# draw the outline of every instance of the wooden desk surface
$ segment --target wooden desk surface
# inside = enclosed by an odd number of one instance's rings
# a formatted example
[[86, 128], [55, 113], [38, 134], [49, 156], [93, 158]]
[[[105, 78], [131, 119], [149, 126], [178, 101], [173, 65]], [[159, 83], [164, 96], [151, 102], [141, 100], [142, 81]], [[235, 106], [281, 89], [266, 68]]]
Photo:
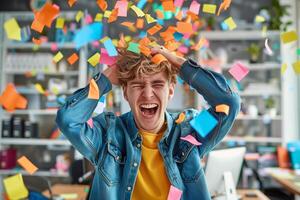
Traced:
[[[290, 170], [290, 176], [283, 175], [279, 173], [270, 173], [271, 177], [284, 187], [286, 189], [292, 193], [296, 195], [300, 195], [300, 186], [296, 184], [296, 179], [296, 175], [294, 171], [292, 170]], [[297, 182], [300, 182], [300, 178], [298, 181]], [[297, 176], [299, 176], [298, 174]]]
[[[268, 197], [263, 194], [260, 190], [252, 189], [238, 189], [237, 192], [240, 196], [241, 194], [242, 200], [271, 200]], [[257, 196], [255, 197], [247, 197], [246, 194], [254, 194]]]
[[[86, 200], [86, 198], [88, 194], [88, 190], [89, 186], [87, 185], [78, 185], [60, 184], [56, 184], [51, 187], [53, 195], [55, 196], [63, 194], [77, 194], [77, 196], [76, 200]], [[50, 197], [49, 193], [48, 191], [44, 191], [43, 194], [48, 197]]]

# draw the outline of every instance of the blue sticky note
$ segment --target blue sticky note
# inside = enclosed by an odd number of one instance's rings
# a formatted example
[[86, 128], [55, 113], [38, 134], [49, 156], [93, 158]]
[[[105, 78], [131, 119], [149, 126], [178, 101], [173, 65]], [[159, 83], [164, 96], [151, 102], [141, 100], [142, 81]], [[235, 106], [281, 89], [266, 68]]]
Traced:
[[141, 38], [143, 38], [147, 36], [147, 32], [145, 31], [141, 31], [138, 37]]
[[106, 39], [104, 42], [104, 46], [107, 51], [109, 56], [117, 56], [118, 54], [118, 53], [114, 45], [113, 44], [111, 39]]
[[196, 130], [201, 137], [206, 137], [209, 132], [216, 126], [218, 122], [207, 110], [203, 110], [200, 114], [198, 114], [195, 118], [190, 121], [190, 125]]
[[226, 23], [222, 22], [221, 25], [222, 30], [228, 30], [229, 27], [228, 26]]
[[181, 39], [184, 35], [178, 32], [175, 32], [173, 35], [176, 41], [180, 41]]
[[143, 9], [143, 8], [147, 2], [147, 0], [140, 0], [137, 5], [137, 7], [141, 9], [142, 11]]
[[99, 40], [102, 36], [102, 30], [103, 26], [102, 23], [98, 22], [96, 22], [91, 24], [90, 24], [82, 28], [76, 33], [74, 38], [73, 41], [76, 45], [77, 50], [78, 49], [84, 45], [85, 45], [90, 42], [97, 40]]
[[184, 85], [184, 81], [178, 76], [176, 76], [177, 78], [178, 83], [182, 85], [183, 83]]

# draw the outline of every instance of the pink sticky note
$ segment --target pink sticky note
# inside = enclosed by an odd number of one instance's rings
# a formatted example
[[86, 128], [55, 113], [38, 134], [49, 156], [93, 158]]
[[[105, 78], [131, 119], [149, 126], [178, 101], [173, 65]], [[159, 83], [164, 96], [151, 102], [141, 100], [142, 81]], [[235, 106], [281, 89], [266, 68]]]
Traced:
[[185, 46], [180, 46], [178, 49], [178, 51], [184, 54], [188, 53], [188, 48]]
[[182, 7], [184, 0], [175, 0], [174, 2], [174, 6], [177, 7]]
[[104, 64], [111, 65], [115, 64], [117, 60], [117, 57], [116, 56], [114, 57], [109, 56], [106, 50], [107, 49], [101, 48], [100, 64]]
[[88, 14], [89, 15], [86, 15], [85, 19], [85, 23], [89, 24], [93, 22], [93, 20], [92, 16]]
[[91, 129], [92, 127], [93, 129], [93, 121], [91, 117], [87, 122], [87, 123]]
[[190, 5], [189, 11], [197, 15], [198, 15], [200, 7], [200, 4], [196, 1], [194, 0]]
[[179, 189], [171, 185], [170, 188], [167, 200], [180, 200], [182, 193], [183, 192]]
[[127, 12], [128, 2], [126, 1], [117, 1], [115, 5], [115, 8], [118, 8], [118, 16], [125, 17], [127, 17]]
[[196, 140], [197, 139], [192, 136], [192, 135], [188, 135], [184, 137], [180, 137], [180, 139], [187, 141], [192, 144], [197, 145], [195, 146], [199, 146], [203, 143], [201, 143]]
[[228, 72], [239, 82], [249, 73], [249, 69], [243, 64], [240, 62], [236, 62], [233, 66]]
[[51, 50], [52, 52], [56, 52], [58, 50], [58, 46], [57, 43], [51, 43]]
[[99, 41], [93, 41], [92, 43], [92, 47], [95, 48], [99, 48], [100, 46], [100, 45]]

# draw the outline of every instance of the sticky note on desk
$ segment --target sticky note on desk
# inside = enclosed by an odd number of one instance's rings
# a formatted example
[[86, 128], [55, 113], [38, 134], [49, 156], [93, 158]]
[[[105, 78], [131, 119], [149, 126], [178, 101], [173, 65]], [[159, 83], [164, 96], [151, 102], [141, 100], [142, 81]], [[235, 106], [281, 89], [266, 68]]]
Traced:
[[28, 173], [32, 175], [33, 174], [39, 169], [27, 158], [28, 157], [23, 156], [22, 157], [17, 160], [17, 161]]
[[18, 23], [15, 18], [12, 18], [4, 22], [4, 28], [8, 38], [14, 40], [20, 41], [21, 39], [21, 30]]
[[246, 66], [239, 62], [236, 62], [233, 66], [229, 71], [230, 74], [239, 82], [249, 73], [249, 69]]
[[195, 118], [190, 121], [190, 125], [194, 128], [201, 137], [206, 137], [209, 132], [216, 126], [218, 122], [207, 110], [203, 110], [200, 114], [198, 114]]
[[171, 184], [167, 200], [180, 200], [180, 199], [182, 195], [182, 190], [181, 190], [177, 188], [172, 185]]
[[64, 194], [60, 194], [59, 197], [65, 199], [69, 199], [67, 200], [72, 199], [78, 199], [78, 194], [74, 193], [68, 193]]
[[29, 194], [28, 190], [24, 184], [23, 179], [21, 174], [16, 174], [16, 175], [8, 177], [3, 180], [4, 186], [6, 193], [10, 200], [11, 199], [23, 199], [27, 198]]
[[214, 14], [216, 13], [216, 5], [214, 4], [204, 4], [203, 7], [202, 11], [205, 13]]
[[298, 38], [296, 31], [290, 31], [288, 32], [282, 33], [280, 37], [281, 37], [281, 41], [285, 44], [292, 42], [297, 40]]
[[229, 30], [232, 30], [236, 28], [237, 26], [232, 17], [228, 17], [228, 18], [224, 20], [224, 22], [229, 28]]

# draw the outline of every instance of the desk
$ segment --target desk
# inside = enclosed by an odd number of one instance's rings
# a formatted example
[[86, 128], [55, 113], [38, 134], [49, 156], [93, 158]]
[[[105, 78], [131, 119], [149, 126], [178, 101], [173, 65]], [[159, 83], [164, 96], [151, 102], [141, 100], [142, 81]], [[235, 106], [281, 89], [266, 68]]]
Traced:
[[[252, 189], [238, 189], [237, 192], [242, 198], [242, 200], [271, 200], [268, 197], [263, 194], [260, 190]], [[258, 197], [246, 197], [246, 194], [254, 194]]]
[[[54, 197], [56, 195], [67, 194], [77, 194], [77, 196], [76, 200], [86, 200], [87, 194], [88, 194], [88, 190], [89, 186], [87, 185], [78, 185], [60, 184], [56, 184], [51, 187], [51, 189]], [[49, 192], [50, 191], [44, 191], [43, 194], [48, 197], [50, 197]]]

